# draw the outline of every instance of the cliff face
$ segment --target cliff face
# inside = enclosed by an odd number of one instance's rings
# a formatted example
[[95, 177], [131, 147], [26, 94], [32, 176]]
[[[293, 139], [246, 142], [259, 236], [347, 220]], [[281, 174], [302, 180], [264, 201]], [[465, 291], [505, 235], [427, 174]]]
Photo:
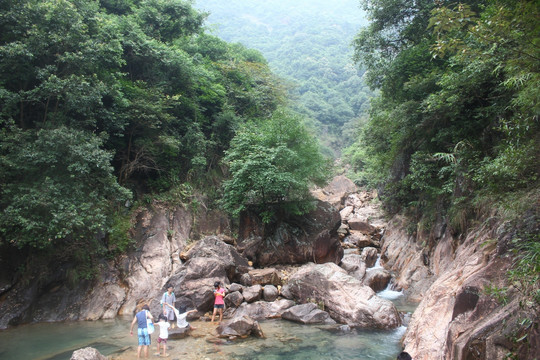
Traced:
[[230, 228], [227, 217], [217, 212], [200, 209], [196, 216], [189, 210], [181, 206], [170, 208], [156, 203], [149, 207], [139, 209], [135, 215], [135, 227], [132, 232], [136, 245], [135, 251], [111, 261], [103, 261], [100, 265], [101, 270], [98, 279], [92, 282], [84, 281], [73, 284], [68, 283], [67, 278], [68, 269], [52, 265], [44, 275], [38, 268], [24, 280], [3, 280], [0, 296], [0, 330], [10, 326], [30, 322], [76, 320], [92, 320], [113, 318], [120, 314], [131, 314], [138, 304], [158, 302], [164, 286], [173, 273], [177, 271], [181, 265], [180, 254], [190, 241], [207, 235], [222, 234], [230, 234]]
[[[406, 218], [396, 217], [390, 222], [384, 237], [381, 254], [384, 265], [396, 273], [395, 285], [412, 298], [421, 301], [412, 317], [403, 342], [406, 350], [416, 360], [475, 359], [502, 359], [511, 351], [518, 353], [521, 359], [536, 359], [539, 350], [538, 323], [538, 313], [533, 309], [523, 307], [517, 294], [505, 305], [500, 304], [495, 298], [487, 295], [486, 288], [492, 286], [504, 286], [507, 278], [506, 274], [511, 265], [511, 258], [505, 246], [508, 236], [505, 224], [486, 222], [472, 230], [465, 236], [456, 238], [441, 224], [436, 225], [429, 238], [406, 234]], [[527, 343], [516, 343], [519, 320], [531, 318], [534, 319], [528, 335]], [[429, 251], [425, 243], [435, 244]]]

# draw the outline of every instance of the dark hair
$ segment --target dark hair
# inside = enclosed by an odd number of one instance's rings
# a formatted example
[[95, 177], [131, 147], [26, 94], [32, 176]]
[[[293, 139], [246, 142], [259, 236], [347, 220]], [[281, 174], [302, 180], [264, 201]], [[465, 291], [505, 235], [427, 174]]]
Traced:
[[215, 286], [216, 288], [220, 286], [221, 285], [220, 281], [216, 281], [214, 284], [214, 288]]
[[179, 313], [185, 313], [186, 311], [186, 306], [181, 305], [178, 309]]
[[158, 318], [158, 320], [163, 320], [167, 321], [167, 318], [164, 314], [160, 314]]
[[166, 286], [167, 291], [169, 288], [173, 288], [174, 289], [173, 285], [170, 284]]
[[150, 310], [150, 309], [148, 305], [146, 304], [144, 305], [143, 305], [142, 309], [145, 310], [151, 311]]
[[397, 360], [412, 360], [412, 357], [406, 352], [402, 352], [398, 355]]

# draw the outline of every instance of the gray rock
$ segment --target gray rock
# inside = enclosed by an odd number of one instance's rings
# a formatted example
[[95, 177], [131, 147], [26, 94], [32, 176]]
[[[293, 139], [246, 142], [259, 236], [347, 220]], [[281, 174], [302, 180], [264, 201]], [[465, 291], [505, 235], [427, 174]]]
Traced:
[[263, 291], [263, 299], [266, 301], [271, 302], [277, 299], [279, 295], [278, 289], [275, 286], [271, 285], [265, 285]]
[[373, 269], [366, 272], [366, 275], [363, 281], [363, 283], [371, 288], [376, 292], [384, 290], [388, 285], [391, 279], [391, 273], [386, 270], [382, 268], [376, 268], [378, 269]]
[[258, 320], [270, 319], [275, 318], [280, 318], [283, 312], [289, 308], [295, 305], [294, 301], [290, 300], [283, 299], [272, 302], [258, 301], [250, 304], [243, 302], [238, 308], [233, 311], [231, 310], [227, 315], [230, 317], [235, 317], [242, 316], [246, 315], [253, 319]]
[[317, 200], [315, 209], [308, 214], [288, 217], [269, 224], [264, 224], [257, 214], [246, 212], [241, 215], [239, 224], [238, 249], [241, 253], [260, 267], [277, 264], [302, 264], [308, 261], [315, 261], [319, 263], [330, 262], [339, 263], [343, 254], [343, 250], [337, 231], [341, 223], [341, 219], [338, 210], [329, 203]]
[[304, 324], [335, 324], [335, 320], [331, 319], [328, 313], [319, 309], [316, 304], [312, 303], [307, 303], [305, 304], [297, 305], [290, 308], [283, 312], [282, 317], [284, 319]]
[[243, 286], [237, 283], [232, 283], [228, 289], [229, 292], [231, 293], [237, 291], [241, 293], [243, 292]]
[[261, 298], [262, 289], [261, 285], [254, 285], [252, 286], [246, 287], [243, 292], [243, 296], [245, 301], [248, 303], [254, 302], [260, 300]]
[[258, 337], [264, 337], [262, 330], [258, 322], [254, 320], [247, 316], [239, 316], [231, 319], [220, 324], [216, 330], [219, 337], [223, 337], [231, 339], [239, 338], [244, 338], [252, 335]]
[[248, 274], [250, 273], [244, 273], [246, 274], [242, 274], [239, 281], [244, 286], [251, 286], [252, 284], [252, 280], [250, 275]]
[[362, 256], [357, 254], [346, 254], [343, 258], [340, 267], [345, 270], [346, 270], [348, 274], [354, 277], [359, 280], [362, 280], [365, 275], [366, 271], [366, 265], [363, 260]]
[[378, 256], [378, 252], [376, 248], [372, 247], [366, 247], [362, 249], [361, 257], [362, 259], [365, 263], [367, 268], [370, 268], [374, 266], [377, 260]]
[[107, 358], [100, 353], [97, 349], [91, 347], [88, 347], [74, 351], [70, 359], [71, 360], [107, 360]]
[[238, 307], [244, 300], [243, 296], [242, 295], [239, 291], [234, 291], [225, 296], [224, 301], [227, 307]]

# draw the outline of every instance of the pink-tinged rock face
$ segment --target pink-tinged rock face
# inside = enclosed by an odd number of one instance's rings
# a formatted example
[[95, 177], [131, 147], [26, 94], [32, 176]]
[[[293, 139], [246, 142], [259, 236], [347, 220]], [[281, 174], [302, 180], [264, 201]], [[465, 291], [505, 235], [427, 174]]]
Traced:
[[305, 265], [290, 278], [287, 288], [295, 300], [302, 303], [311, 302], [321, 302], [325, 309], [335, 321], [352, 326], [366, 328], [379, 328], [388, 329], [395, 328], [401, 325], [400, 315], [394, 305], [390, 301], [377, 297], [372, 289], [364, 285], [357, 279], [347, 274], [345, 270], [332, 263]]

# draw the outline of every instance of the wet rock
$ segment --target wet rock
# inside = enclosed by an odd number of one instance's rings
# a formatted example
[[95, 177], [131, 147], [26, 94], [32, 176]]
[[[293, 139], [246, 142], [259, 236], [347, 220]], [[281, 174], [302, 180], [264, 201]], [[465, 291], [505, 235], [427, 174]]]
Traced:
[[321, 302], [332, 318], [340, 323], [362, 328], [381, 328], [388, 329], [398, 327], [401, 322], [399, 314], [392, 302], [379, 298], [372, 289], [364, 285], [357, 279], [347, 274], [345, 270], [332, 263], [325, 264], [308, 264], [299, 269], [289, 280], [289, 289], [291, 293], [298, 302], [303, 303], [312, 301]]
[[252, 286], [246, 287], [243, 292], [243, 296], [245, 301], [248, 303], [254, 302], [260, 300], [261, 298], [262, 289], [261, 285], [254, 285]]
[[242, 295], [239, 291], [234, 291], [225, 296], [224, 301], [226, 306], [229, 307], [238, 307], [244, 300], [243, 296]]
[[249, 317], [250, 316], [238, 316], [231, 319], [220, 324], [216, 330], [219, 337], [233, 339], [238, 337], [243, 338], [247, 337], [251, 335], [258, 337], [264, 337], [262, 330], [258, 322]]
[[71, 360], [107, 360], [107, 357], [103, 356], [97, 349], [91, 347], [88, 347], [74, 351], [70, 359]]
[[290, 308], [283, 312], [282, 317], [284, 319], [304, 324], [332, 324], [336, 322], [332, 319], [331, 319], [328, 313], [319, 309], [316, 304], [312, 303], [307, 303], [305, 304], [297, 305]]
[[182, 328], [175, 327], [174, 329], [169, 329], [169, 339], [182, 339], [188, 336], [191, 330], [190, 331], [189, 325], [188, 327]]
[[376, 268], [378, 269], [373, 269], [366, 271], [366, 274], [364, 278], [363, 283], [371, 288], [376, 292], [384, 290], [388, 285], [391, 279], [391, 274], [386, 270], [382, 268]]
[[279, 294], [278, 290], [275, 286], [271, 285], [265, 285], [263, 289], [263, 299], [268, 302], [272, 302], [278, 298]]
[[370, 268], [374, 266], [377, 260], [378, 256], [378, 252], [376, 248], [372, 247], [366, 247], [362, 249], [361, 257], [365, 264], [367, 268]]
[[250, 270], [249, 273], [253, 285], [259, 284], [260, 285], [272, 284], [273, 285], [280, 285], [281, 283], [280, 277], [278, 271], [274, 268], [266, 268], [262, 269], [258, 269]]
[[227, 315], [229, 317], [235, 317], [242, 316], [246, 315], [256, 320], [260, 320], [276, 318], [280, 318], [283, 312], [289, 308], [295, 305], [295, 302], [291, 300], [281, 299], [273, 302], [259, 301], [250, 304], [243, 302], [236, 310], [228, 309], [231, 310]]

